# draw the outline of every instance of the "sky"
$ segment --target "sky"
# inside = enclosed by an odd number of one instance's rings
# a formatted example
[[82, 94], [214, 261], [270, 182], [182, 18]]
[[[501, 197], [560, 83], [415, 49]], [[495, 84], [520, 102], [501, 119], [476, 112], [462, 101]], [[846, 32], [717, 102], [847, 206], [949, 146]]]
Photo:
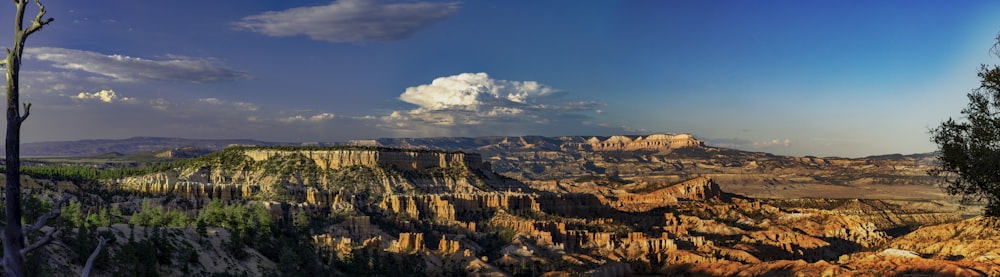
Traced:
[[[607, 136], [619, 134], [692, 133], [709, 145], [790, 155], [861, 157], [866, 155], [934, 152], [928, 131], [948, 118], [959, 117], [968, 93], [978, 86], [977, 71], [980, 65], [1000, 63], [989, 51], [1000, 29], [999, 1], [515, 1], [378, 1], [372, 0], [302, 1], [219, 0], [210, 1], [42, 0], [54, 21], [28, 38], [21, 74], [22, 101], [33, 103], [30, 117], [23, 125], [23, 142], [160, 136], [194, 138], [240, 138], [292, 142], [328, 142], [387, 137], [488, 136], [496, 135]], [[0, 30], [12, 30], [13, 4], [0, 4]], [[12, 32], [0, 32], [0, 47], [11, 47]]]

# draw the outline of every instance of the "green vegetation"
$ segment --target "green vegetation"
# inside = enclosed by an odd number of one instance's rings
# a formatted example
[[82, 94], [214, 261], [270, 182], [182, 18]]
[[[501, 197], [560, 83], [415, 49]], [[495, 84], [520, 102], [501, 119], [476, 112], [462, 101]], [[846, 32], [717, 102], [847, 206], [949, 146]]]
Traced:
[[82, 203], [72, 199], [62, 210], [60, 217], [65, 224], [63, 225], [74, 227], [74, 226], [85, 227], [97, 227], [108, 226], [119, 223], [124, 223], [124, 217], [118, 207], [114, 206], [101, 207], [96, 209], [88, 209], [91, 211], [85, 211]]
[[[960, 195], [965, 198], [984, 199], [988, 202], [984, 210], [986, 216], [995, 217], [1000, 216], [1000, 175], [996, 174], [1000, 167], [1000, 106], [1000, 66], [990, 66], [982, 65], [978, 74], [981, 82], [979, 88], [968, 94], [970, 104], [960, 112], [964, 115], [960, 120], [950, 118], [939, 126], [931, 130], [931, 141], [938, 145], [939, 154], [937, 167], [929, 172], [932, 175], [942, 177], [947, 183], [946, 190], [949, 194]], [[1000, 57], [1000, 35], [991, 53]]]
[[142, 203], [141, 209], [132, 215], [129, 221], [129, 224], [141, 226], [164, 227], [181, 227], [188, 226], [191, 222], [190, 218], [181, 210], [167, 209], [159, 205], [154, 204], [151, 199], [145, 199]]
[[[95, 181], [143, 175], [179, 168], [194, 168], [217, 167], [221, 170], [234, 171], [247, 171], [255, 168], [259, 165], [245, 155], [245, 151], [252, 150], [297, 151], [321, 151], [354, 150], [390, 152], [438, 153], [462, 153], [458, 151], [448, 151], [356, 146], [234, 146], [199, 157], [180, 160], [164, 159], [155, 161], [151, 160], [145, 160], [140, 163], [135, 162], [118, 164], [111, 166], [99, 166], [89, 163], [69, 160], [62, 158], [55, 162], [51, 160], [40, 159], [31, 163], [37, 165], [23, 166], [19, 169], [22, 174], [44, 179], [73, 181], [78, 182]], [[315, 177], [319, 175], [319, 167], [312, 168], [303, 162], [304, 155], [300, 153], [292, 153], [287, 155], [281, 155], [275, 160], [266, 162], [265, 167], [278, 169], [285, 174], [301, 173]], [[287, 166], [290, 159], [298, 163], [294, 165], [306, 165], [306, 167]]]
[[[395, 149], [376, 147], [233, 147], [195, 158], [134, 164], [37, 161], [33, 166], [21, 167], [21, 172], [39, 179], [73, 182], [76, 186], [76, 197], [65, 205], [58, 219], [49, 223], [62, 230], [61, 238], [70, 251], [68, 258], [78, 264], [85, 263], [91, 250], [97, 246], [100, 237], [113, 238], [124, 227], [104, 228], [113, 224], [127, 223], [134, 234], [118, 235], [116, 243], [99, 253], [95, 267], [102, 274], [117, 276], [154, 276], [175, 270], [195, 274], [200, 264], [196, 248], [188, 244], [182, 234], [194, 232], [206, 237], [220, 228], [229, 232], [229, 238], [222, 245], [200, 242], [200, 246], [224, 252], [239, 260], [251, 259], [258, 253], [278, 266], [265, 274], [277, 276], [316, 276], [336, 272], [359, 276], [422, 275], [424, 263], [422, 255], [385, 252], [381, 249], [354, 249], [346, 258], [319, 251], [311, 235], [360, 212], [367, 215], [390, 189], [397, 193], [420, 193], [412, 188], [391, 188], [380, 185], [388, 178], [468, 178], [476, 174], [464, 168], [434, 168], [415, 170], [404, 170], [388, 166], [368, 166], [358, 165], [323, 169], [306, 151], [355, 150], [373, 151], [455, 153], [440, 151]], [[168, 176], [181, 171], [181, 178], [211, 178], [212, 182], [225, 183], [255, 182], [260, 188], [247, 198], [223, 201], [214, 195], [209, 203], [169, 194], [158, 198], [143, 198], [139, 204], [136, 195], [125, 190], [115, 190], [110, 180], [169, 171]], [[354, 202], [342, 203], [337, 207], [297, 206], [306, 199], [303, 187], [349, 193]], [[43, 193], [24, 198], [25, 223], [52, 208]], [[428, 244], [433, 244], [445, 232], [456, 232], [426, 219], [413, 218], [411, 223], [429, 232]], [[266, 160], [255, 160], [244, 154], [250, 150], [278, 150]], [[48, 189], [67, 188], [65, 183], [37, 182]], [[411, 225], [399, 225], [398, 229], [382, 229], [398, 233]], [[239, 271], [226, 273], [233, 276], [250, 274]]]
[[215, 199], [202, 209], [195, 220], [198, 232], [205, 235], [207, 226], [220, 227], [230, 231], [231, 237], [229, 249], [238, 254], [237, 257], [245, 256], [246, 254], [242, 252], [244, 247], [255, 243], [270, 237], [273, 233], [274, 226], [270, 214], [263, 206], [258, 204], [242, 205], [238, 204], [224, 205], [221, 200]]
[[366, 249], [362, 248], [353, 250], [349, 258], [345, 261], [338, 261], [335, 266], [348, 276], [424, 276], [425, 263], [422, 256], [415, 254], [408, 254], [390, 253], [376, 249]]
[[463, 153], [460, 151], [449, 151], [439, 150], [419, 149], [397, 148], [370, 146], [236, 146], [225, 149], [228, 150], [232, 149], [237, 150], [267, 150], [290, 151], [321, 151], [344, 150], [360, 150], [369, 151], [392, 152], [419, 153], [449, 153], [453, 154], [458, 153]]
[[[79, 182], [85, 182], [128, 177], [148, 174], [165, 171], [176, 167], [181, 163], [165, 163], [156, 165], [143, 167], [100, 168], [92, 166], [80, 165], [48, 165], [22, 166], [20, 169], [21, 174], [43, 179]], [[0, 165], [0, 169], [4, 168]]]

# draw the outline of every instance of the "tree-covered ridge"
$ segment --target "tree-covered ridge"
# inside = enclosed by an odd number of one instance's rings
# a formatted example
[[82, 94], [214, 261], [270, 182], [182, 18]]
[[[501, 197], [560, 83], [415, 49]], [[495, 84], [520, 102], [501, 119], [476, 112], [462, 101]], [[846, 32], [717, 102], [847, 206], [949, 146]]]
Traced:
[[[222, 150], [194, 158], [146, 164], [135, 167], [112, 167], [102, 168], [92, 165], [68, 164], [50, 164], [22, 166], [20, 170], [21, 174], [43, 179], [72, 181], [76, 182], [95, 181], [124, 178], [162, 172], [173, 169], [214, 167], [224, 170], [249, 170], [256, 164], [246, 156], [245, 152], [251, 150], [264, 150], [298, 152], [321, 151], [343, 151], [347, 150], [389, 152], [420, 153], [439, 153], [454, 154], [463, 153], [459, 151], [450, 151], [419, 149], [412, 149], [364, 146], [233, 146]], [[270, 164], [276, 163], [271, 160]]]
[[453, 154], [464, 153], [460, 151], [451, 151], [428, 149], [393, 148], [392, 147], [370, 146], [356, 146], [350, 145], [328, 146], [312, 146], [295, 145], [291, 146], [236, 146], [230, 147], [222, 151], [231, 150], [268, 150], [291, 151], [325, 151], [348, 150], [368, 151], [391, 152], [424, 153], [442, 153]]

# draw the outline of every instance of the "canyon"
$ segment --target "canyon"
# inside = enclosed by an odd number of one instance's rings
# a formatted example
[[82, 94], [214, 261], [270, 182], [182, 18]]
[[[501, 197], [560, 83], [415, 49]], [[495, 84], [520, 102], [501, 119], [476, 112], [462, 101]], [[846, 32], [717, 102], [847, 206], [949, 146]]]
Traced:
[[[349, 146], [233, 147], [193, 159], [166, 170], [104, 180], [87, 186], [32, 179], [33, 187], [76, 192], [78, 197], [135, 211], [146, 198], [164, 206], [193, 213], [206, 208], [214, 201], [237, 205], [261, 205], [275, 221], [287, 221], [298, 213], [312, 221], [306, 234], [329, 275], [351, 275], [376, 269], [359, 270], [361, 257], [392, 266], [414, 267], [418, 276], [620, 276], [645, 275], [762, 276], [793, 274], [811, 276], [877, 276], [915, 274], [958, 276], [991, 276], [1000, 274], [999, 254], [989, 246], [998, 239], [991, 220], [976, 216], [975, 208], [961, 205], [940, 193], [919, 194], [912, 191], [932, 191], [937, 181], [924, 173], [932, 166], [933, 155], [899, 155], [859, 158], [790, 157], [712, 147], [688, 135], [664, 135], [595, 137], [518, 137], [354, 140]], [[209, 275], [239, 266], [255, 268], [245, 274], [272, 272], [282, 262], [257, 254], [248, 260], [217, 253], [228, 265], [199, 266], [193, 275]], [[191, 226], [170, 228], [177, 244], [199, 236]], [[102, 228], [125, 240], [128, 226], [115, 225]], [[878, 190], [900, 191], [884, 198]], [[50, 264], [74, 267], [56, 259]]]

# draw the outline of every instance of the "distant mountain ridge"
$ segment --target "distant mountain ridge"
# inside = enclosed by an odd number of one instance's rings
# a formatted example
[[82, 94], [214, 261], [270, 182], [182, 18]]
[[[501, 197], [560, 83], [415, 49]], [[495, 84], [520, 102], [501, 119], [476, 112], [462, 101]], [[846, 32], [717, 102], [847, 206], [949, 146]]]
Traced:
[[58, 141], [25, 143], [21, 145], [21, 155], [27, 157], [59, 157], [92, 156], [111, 153], [132, 154], [190, 147], [212, 151], [220, 150], [233, 145], [289, 145], [294, 143], [269, 142], [247, 139], [195, 139], [160, 137], [134, 137], [125, 139], [100, 139], [69, 141]]
[[412, 148], [423, 148], [437, 150], [481, 151], [513, 149], [539, 151], [625, 151], [648, 150], [658, 151], [691, 147], [699, 148], [705, 146], [704, 142], [697, 139], [691, 134], [653, 134], [649, 135], [580, 136], [561, 136], [555, 137], [533, 136], [508, 136], [466, 137], [416, 138], [385, 138], [373, 140], [357, 140], [347, 141], [349, 145]]
[[[70, 141], [53, 141], [25, 143], [21, 145], [21, 155], [28, 157], [60, 157], [91, 156], [115, 153], [124, 155], [192, 147], [200, 150], [217, 151], [233, 145], [256, 145], [267, 146], [290, 145], [340, 145], [373, 146], [453, 151], [486, 152], [509, 150], [558, 151], [633, 151], [666, 150], [685, 148], [711, 148], [726, 149], [711, 146], [689, 134], [653, 134], [647, 135], [577, 136], [494, 136], [472, 137], [397, 138], [386, 138], [355, 140], [340, 142], [273, 142], [250, 139], [194, 139], [170, 137], [149, 137], [141, 136], [123, 139], [94, 139]], [[897, 154], [874, 155], [860, 158], [882, 160], [889, 159], [924, 158], [931, 157], [933, 152], [907, 155]]]

